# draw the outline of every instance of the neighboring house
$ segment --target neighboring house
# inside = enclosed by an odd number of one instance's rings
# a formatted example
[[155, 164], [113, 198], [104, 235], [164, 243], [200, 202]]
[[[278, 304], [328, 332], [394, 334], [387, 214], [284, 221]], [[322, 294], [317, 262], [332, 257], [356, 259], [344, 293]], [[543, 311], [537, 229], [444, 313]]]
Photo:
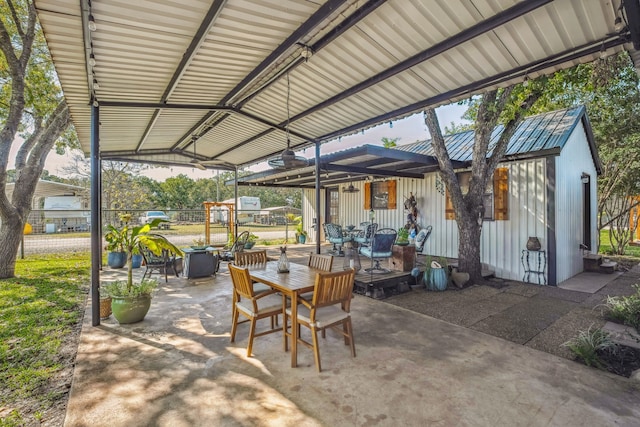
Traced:
[[[585, 108], [579, 107], [528, 117], [520, 124], [509, 144], [505, 158], [496, 171], [492, 185], [487, 188], [481, 246], [481, 261], [500, 278], [522, 280], [525, 275], [522, 255], [529, 237], [537, 237], [542, 245], [543, 265], [537, 266], [538, 253], [531, 254], [530, 270], [544, 269], [544, 275], [531, 274], [529, 281], [537, 283], [539, 277], [551, 285], [556, 285], [583, 271], [584, 246], [594, 251], [597, 247], [597, 177], [601, 168]], [[420, 224], [433, 226], [433, 231], [423, 250], [424, 254], [456, 258], [458, 254], [458, 232], [453, 210], [438, 172], [427, 172], [423, 179], [407, 178], [390, 178], [365, 182], [353, 180], [354, 187], [364, 191], [354, 192], [339, 191], [338, 187], [323, 189], [321, 212], [326, 212], [326, 222], [333, 220], [344, 225], [368, 221], [372, 184], [375, 221], [382, 227], [400, 228], [407, 220], [402, 201], [412, 192], [417, 198]], [[473, 130], [444, 137], [451, 159], [466, 163], [471, 160], [473, 144]], [[428, 156], [434, 155], [429, 141], [420, 141], [393, 149]], [[315, 190], [305, 189], [303, 193], [303, 217], [315, 218]], [[465, 172], [470, 170], [463, 167], [459, 170], [459, 179], [463, 182], [468, 179]], [[498, 126], [491, 137], [496, 141], [503, 129]], [[312, 235], [311, 221], [305, 221], [305, 226]]]
[[[83, 187], [45, 180], [38, 180], [32, 202], [32, 211], [28, 219], [35, 233], [47, 232], [51, 233], [61, 231], [88, 231], [90, 211], [89, 202], [89, 191]], [[8, 183], [6, 187], [7, 197], [11, 198], [15, 183]]]

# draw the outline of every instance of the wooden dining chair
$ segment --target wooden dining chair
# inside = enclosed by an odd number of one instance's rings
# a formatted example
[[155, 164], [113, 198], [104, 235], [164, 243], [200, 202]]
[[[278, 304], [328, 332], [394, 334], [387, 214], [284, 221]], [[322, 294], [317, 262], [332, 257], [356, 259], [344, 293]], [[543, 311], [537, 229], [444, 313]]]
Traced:
[[[319, 272], [316, 276], [312, 300], [300, 299], [301, 303], [298, 307], [297, 317], [298, 325], [309, 328], [312, 336], [312, 342], [310, 343], [302, 339], [298, 330], [298, 342], [313, 349], [315, 361], [318, 372], [321, 372], [321, 365], [317, 332], [332, 328], [344, 336], [345, 345], [350, 345], [352, 357], [356, 356], [352, 324], [350, 314], [350, 304], [352, 296], [355, 272], [352, 268], [344, 271], [332, 272]], [[288, 327], [288, 319], [291, 315], [291, 308], [286, 308], [284, 322], [285, 342], [285, 351], [287, 347], [287, 339], [292, 335]], [[337, 328], [342, 324], [342, 329]]]
[[[309, 267], [327, 272], [329, 272], [332, 270], [333, 256], [320, 254], [310, 253], [308, 264]], [[308, 292], [299, 296], [308, 300], [311, 300], [313, 292]]]
[[245, 266], [265, 263], [268, 261], [267, 254], [267, 250], [255, 250], [257, 251], [243, 252], [237, 252], [234, 260], [234, 264], [238, 266]]
[[311, 253], [308, 262], [309, 267], [324, 271], [331, 271], [332, 267], [333, 259], [333, 255], [327, 255]]
[[[251, 357], [253, 342], [254, 338], [275, 332], [281, 331], [281, 329], [274, 327], [273, 318], [282, 313], [282, 298], [276, 294], [275, 290], [264, 292], [256, 293], [253, 288], [250, 274], [247, 268], [239, 267], [229, 263], [229, 269], [234, 289], [234, 306], [232, 319], [231, 342], [235, 342], [235, 338], [238, 324], [241, 323], [250, 322], [249, 340], [247, 348], [247, 357]], [[256, 332], [256, 321], [267, 317], [272, 318], [271, 329], [259, 332]], [[239, 315], [241, 314], [248, 319], [239, 322]]]

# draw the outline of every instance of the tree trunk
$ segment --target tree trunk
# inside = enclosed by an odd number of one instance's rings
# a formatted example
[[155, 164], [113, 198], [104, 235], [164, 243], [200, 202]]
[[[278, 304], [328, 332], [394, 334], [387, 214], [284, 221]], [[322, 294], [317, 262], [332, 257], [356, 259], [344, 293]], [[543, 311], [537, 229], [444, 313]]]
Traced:
[[0, 236], [3, 236], [0, 240], [0, 259], [4, 260], [0, 264], [0, 279], [15, 277], [15, 264], [17, 257], [17, 252], [22, 239], [24, 223], [19, 216], [15, 215], [4, 220], [0, 226]]
[[457, 221], [459, 235], [458, 260], [458, 267], [459, 271], [468, 273], [470, 277], [470, 283], [477, 283], [482, 280], [481, 269], [480, 249], [481, 227], [478, 223], [477, 219], [469, 215], [462, 215]]

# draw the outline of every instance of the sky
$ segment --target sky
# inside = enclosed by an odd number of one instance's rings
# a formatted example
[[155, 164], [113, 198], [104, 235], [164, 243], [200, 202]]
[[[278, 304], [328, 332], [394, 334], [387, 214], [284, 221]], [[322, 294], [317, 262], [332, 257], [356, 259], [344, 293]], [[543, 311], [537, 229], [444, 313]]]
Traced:
[[[430, 135], [425, 125], [422, 113], [418, 113], [403, 119], [393, 121], [392, 128], [388, 123], [366, 130], [362, 133], [344, 137], [321, 145], [321, 154], [326, 154], [332, 152], [366, 144], [377, 145], [382, 145], [381, 138], [386, 137], [391, 139], [398, 138], [397, 144], [402, 145], [412, 143], [418, 140], [430, 139]], [[196, 168], [180, 167], [174, 167], [164, 168], [155, 168], [145, 171], [146, 176], [161, 182], [170, 177], [185, 174], [193, 179], [206, 178], [211, 178], [216, 175], [216, 171], [212, 170], [203, 171]], [[466, 123], [461, 117], [467, 107], [454, 104], [438, 107], [437, 112], [441, 127], [448, 126], [451, 122], [460, 123]], [[69, 156], [61, 156], [52, 151], [47, 158], [45, 165], [50, 174], [64, 177], [61, 167], [69, 162]], [[310, 158], [314, 157], [314, 147], [302, 151], [300, 155]], [[249, 170], [258, 171], [268, 168], [266, 162], [252, 167]], [[15, 158], [14, 154], [11, 159]]]

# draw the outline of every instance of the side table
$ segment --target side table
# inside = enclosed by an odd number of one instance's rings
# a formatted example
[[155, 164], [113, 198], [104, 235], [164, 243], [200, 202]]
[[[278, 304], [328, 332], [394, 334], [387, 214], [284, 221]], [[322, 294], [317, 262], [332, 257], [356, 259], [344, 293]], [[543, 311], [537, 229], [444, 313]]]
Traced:
[[215, 249], [211, 247], [203, 249], [198, 249], [188, 248], [182, 249], [185, 255], [184, 260], [184, 276], [190, 279], [193, 278], [203, 277], [215, 275], [219, 258], [217, 254], [214, 254]]
[[524, 270], [523, 281], [529, 283], [531, 274], [537, 275], [537, 283], [547, 285], [546, 276], [546, 266], [547, 262], [545, 250], [533, 251], [525, 249], [522, 251], [521, 260]]

